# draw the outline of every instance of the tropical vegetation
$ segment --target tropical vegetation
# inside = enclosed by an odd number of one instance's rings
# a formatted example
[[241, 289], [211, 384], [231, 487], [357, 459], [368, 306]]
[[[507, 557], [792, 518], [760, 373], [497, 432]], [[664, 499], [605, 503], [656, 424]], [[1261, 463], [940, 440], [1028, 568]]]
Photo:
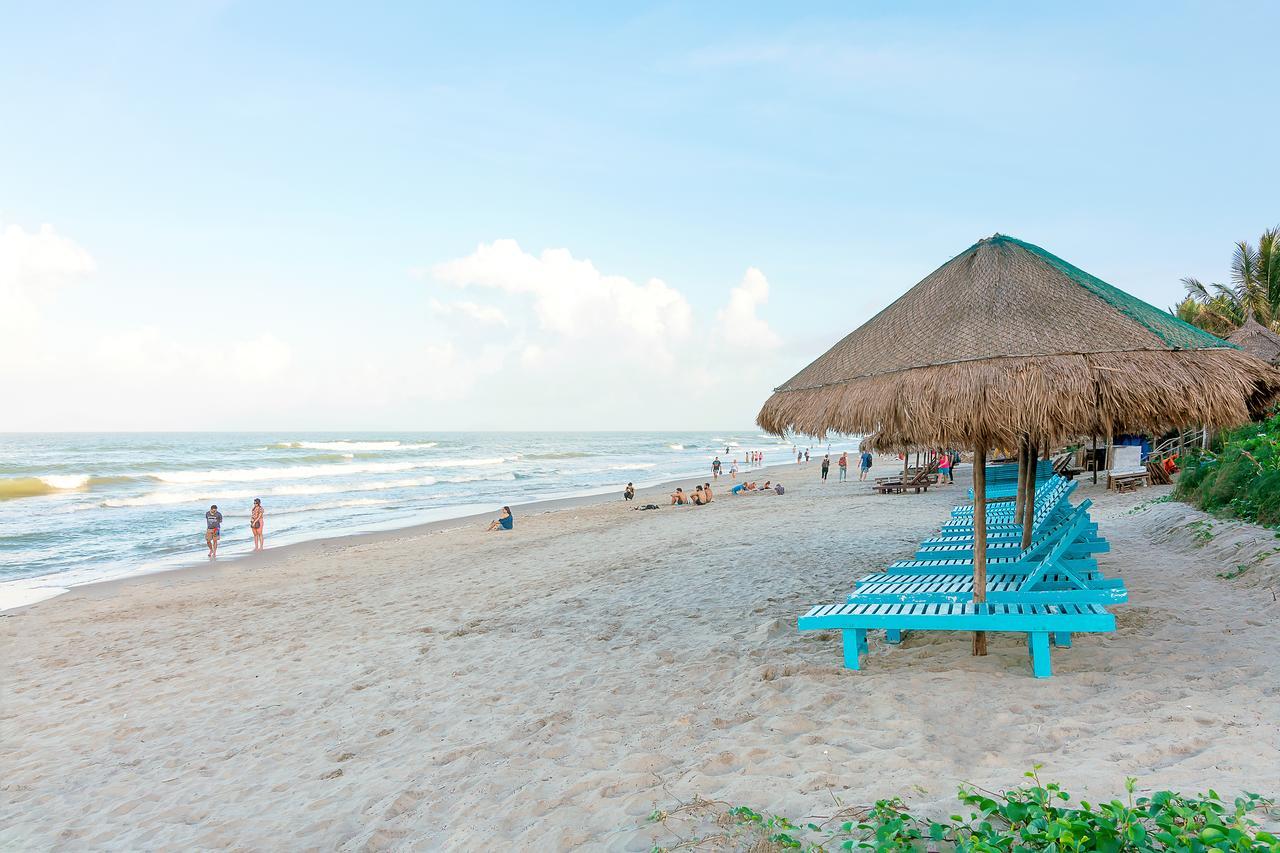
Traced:
[[1219, 434], [1208, 451], [1195, 451], [1183, 459], [1183, 468], [1174, 495], [1208, 512], [1221, 513], [1269, 526], [1280, 525], [1280, 413], [1274, 412], [1268, 419]]
[[1246, 241], [1236, 243], [1232, 254], [1229, 284], [1215, 282], [1207, 285], [1195, 277], [1181, 279], [1187, 295], [1171, 309], [1176, 316], [1215, 335], [1225, 336], [1243, 325], [1251, 312], [1258, 322], [1280, 332], [1280, 226], [1263, 231], [1255, 247]]

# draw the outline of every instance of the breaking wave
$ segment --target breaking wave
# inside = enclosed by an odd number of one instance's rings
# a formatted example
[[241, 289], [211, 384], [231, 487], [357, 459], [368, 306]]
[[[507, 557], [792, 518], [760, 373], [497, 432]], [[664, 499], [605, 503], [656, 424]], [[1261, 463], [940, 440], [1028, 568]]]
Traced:
[[384, 451], [426, 449], [437, 447], [438, 442], [403, 443], [397, 440], [369, 441], [338, 440], [336, 441], [294, 441], [278, 443], [270, 446], [279, 449], [304, 449], [346, 451], [350, 452], [361, 451]]
[[35, 477], [0, 478], [0, 500], [5, 500], [41, 496], [62, 492], [79, 491], [91, 488], [95, 486], [126, 482], [132, 478], [121, 476], [63, 475], [47, 475]]

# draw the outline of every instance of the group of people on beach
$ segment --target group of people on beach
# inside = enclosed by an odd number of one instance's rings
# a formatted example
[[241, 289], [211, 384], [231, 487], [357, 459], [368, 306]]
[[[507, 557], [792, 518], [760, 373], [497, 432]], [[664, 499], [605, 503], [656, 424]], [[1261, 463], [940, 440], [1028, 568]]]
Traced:
[[709, 504], [715, 498], [710, 482], [700, 485], [696, 485], [692, 492], [685, 493], [682, 487], [677, 487], [670, 497], [670, 505], [690, 505], [699, 506]]
[[[749, 467], [762, 467], [764, 463], [764, 451], [749, 451], [744, 454], [744, 462]], [[711, 468], [713, 480], [719, 479], [723, 472], [723, 464], [718, 454], [712, 461]], [[735, 480], [739, 472], [738, 461], [736, 457], [731, 462], [728, 472], [729, 476]]]
[[[217, 554], [224, 517], [214, 503], [205, 514], [206, 525], [205, 538], [209, 559], [215, 559]], [[259, 498], [255, 498], [250, 513], [250, 527], [253, 538], [253, 551], [261, 551], [265, 549], [264, 539], [265, 533], [265, 511]]]
[[785, 493], [785, 487], [780, 483], [776, 483], [766, 480], [763, 486], [757, 486], [756, 482], [750, 481], [735, 485], [731, 489], [731, 493], [736, 496], [748, 493], [770, 493], [781, 495]]
[[[690, 492], [685, 492], [682, 487], [677, 487], [670, 497], [670, 505], [686, 505], [701, 506], [711, 503], [715, 497], [710, 483], [698, 485]], [[754, 481], [746, 481], [735, 485], [730, 488], [731, 494], [737, 496], [749, 493], [762, 493], [767, 492], [780, 495], [785, 493], [785, 487], [780, 483], [774, 483], [768, 480], [761, 487]], [[632, 498], [623, 494], [628, 501]]]

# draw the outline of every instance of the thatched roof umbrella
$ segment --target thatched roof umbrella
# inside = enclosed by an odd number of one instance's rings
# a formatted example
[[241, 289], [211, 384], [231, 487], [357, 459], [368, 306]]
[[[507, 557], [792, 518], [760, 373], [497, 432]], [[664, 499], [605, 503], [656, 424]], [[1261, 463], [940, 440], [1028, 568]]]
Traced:
[[[1280, 394], [1280, 374], [1255, 357], [1110, 285], [1034, 245], [996, 234], [954, 257], [779, 388], [765, 404], [756, 420], [771, 433], [792, 431], [821, 436], [830, 431], [873, 434], [869, 445], [882, 451], [920, 445], [975, 448], [975, 601], [985, 600], [985, 459], [988, 448], [1018, 449], [1025, 461], [1027, 445], [1044, 445], [1066, 435], [1134, 431], [1159, 432], [1189, 423], [1217, 427], [1237, 424], [1262, 411]], [[985, 652], [985, 640], [975, 637], [975, 653]]]
[[1244, 324], [1225, 339], [1247, 352], [1273, 365], [1280, 364], [1280, 335], [1258, 322], [1251, 311]]

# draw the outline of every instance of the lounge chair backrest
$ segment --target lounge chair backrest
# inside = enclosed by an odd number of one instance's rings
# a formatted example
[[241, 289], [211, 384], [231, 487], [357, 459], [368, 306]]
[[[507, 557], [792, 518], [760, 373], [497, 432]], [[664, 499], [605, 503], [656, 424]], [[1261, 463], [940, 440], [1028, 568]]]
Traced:
[[1066, 517], [1055, 523], [1051, 529], [1038, 535], [1029, 548], [1023, 551], [1020, 558], [1026, 560], [1041, 559], [1040, 555], [1053, 550], [1060, 542], [1065, 541], [1069, 544], [1071, 540], [1065, 535], [1078, 523], [1082, 523], [1093, 501], [1085, 500]]
[[1037, 509], [1033, 518], [1033, 531], [1038, 531], [1043, 524], [1057, 512], [1064, 502], [1068, 502], [1070, 496], [1079, 485], [1074, 482], [1070, 482], [1055, 490]]

